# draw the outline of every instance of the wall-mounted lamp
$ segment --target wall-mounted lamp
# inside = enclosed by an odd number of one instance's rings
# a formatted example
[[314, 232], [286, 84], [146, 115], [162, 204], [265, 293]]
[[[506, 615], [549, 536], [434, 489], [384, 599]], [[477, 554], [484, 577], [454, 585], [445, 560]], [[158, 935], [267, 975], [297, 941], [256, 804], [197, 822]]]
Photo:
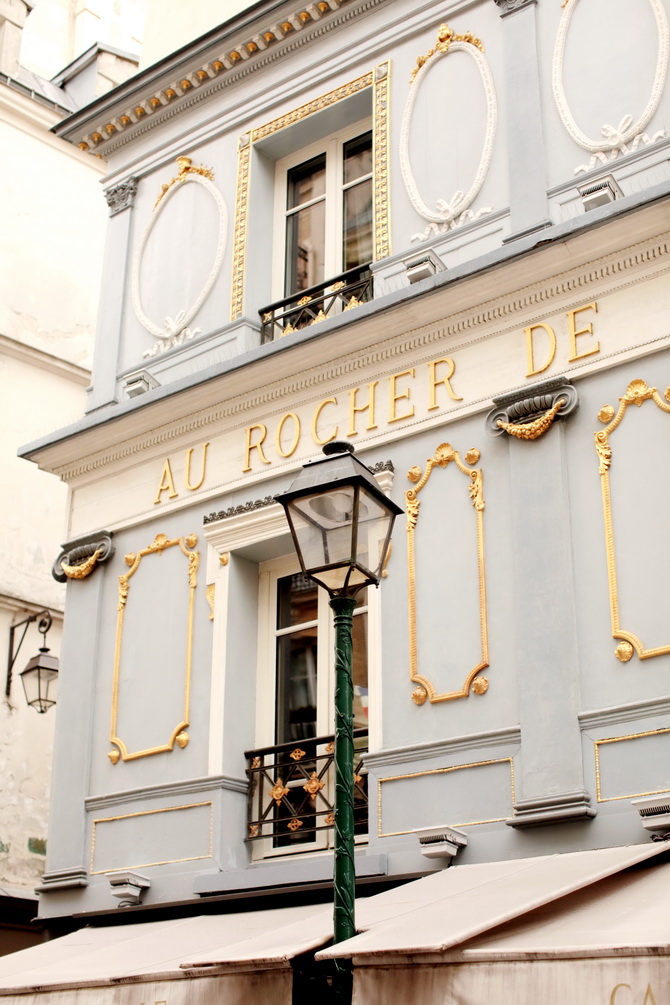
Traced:
[[[10, 695], [13, 668], [25, 637], [29, 624], [37, 621], [38, 631], [42, 634], [44, 645], [39, 649], [39, 654], [30, 659], [25, 669], [20, 675], [27, 703], [39, 713], [45, 713], [56, 701], [56, 695], [59, 665], [58, 657], [51, 655], [46, 643], [46, 635], [52, 624], [52, 618], [48, 611], [44, 610], [25, 619], [10, 627], [6, 686], [5, 693], [7, 700]], [[24, 627], [17, 646], [15, 646], [15, 636], [17, 629]]]

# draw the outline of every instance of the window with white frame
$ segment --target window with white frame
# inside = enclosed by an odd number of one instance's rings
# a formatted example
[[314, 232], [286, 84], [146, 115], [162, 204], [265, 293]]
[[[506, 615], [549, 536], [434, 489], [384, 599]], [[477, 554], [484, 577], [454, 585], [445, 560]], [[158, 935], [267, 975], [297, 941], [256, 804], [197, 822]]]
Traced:
[[[259, 568], [260, 580], [259, 640], [259, 697], [257, 731], [264, 769], [258, 771], [258, 784], [264, 787], [266, 795], [259, 794], [260, 837], [268, 838], [261, 843], [263, 856], [327, 847], [332, 831], [333, 775], [332, 750], [334, 691], [333, 628], [328, 593], [298, 571], [295, 557], [263, 563]], [[368, 588], [358, 594], [353, 620], [353, 655], [354, 719], [356, 763], [360, 762], [360, 753], [367, 749], [368, 705]], [[362, 837], [367, 834], [367, 803], [366, 780], [362, 769], [356, 774], [356, 832]]]
[[276, 298], [289, 297], [350, 269], [369, 263], [373, 255], [373, 204], [372, 157], [373, 139], [369, 120], [363, 120], [343, 132], [331, 136], [278, 161], [275, 170], [274, 287]]

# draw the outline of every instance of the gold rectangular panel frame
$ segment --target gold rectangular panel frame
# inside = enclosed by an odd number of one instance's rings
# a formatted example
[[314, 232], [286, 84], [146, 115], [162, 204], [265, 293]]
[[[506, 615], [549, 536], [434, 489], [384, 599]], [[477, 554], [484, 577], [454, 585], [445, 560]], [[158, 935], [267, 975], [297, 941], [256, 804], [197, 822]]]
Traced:
[[[400, 775], [384, 777], [379, 779], [377, 793], [378, 823], [378, 837], [385, 837], [397, 836], [413, 832], [409, 830], [386, 832], [382, 832], [382, 788], [384, 783], [401, 781], [429, 776], [449, 774], [457, 771], [487, 767], [502, 764], [508, 764], [510, 776], [510, 813], [515, 801], [515, 788], [514, 765], [512, 757], [508, 757], [468, 763]], [[499, 822], [506, 819], [506, 815], [487, 819], [464, 821], [450, 824], [455, 827], [475, 826]]]
[[[408, 597], [410, 681], [418, 685], [412, 694], [412, 700], [418, 705], [423, 705], [428, 698], [431, 704], [468, 697], [471, 688], [478, 695], [484, 694], [488, 689], [488, 678], [478, 675], [489, 666], [483, 519], [485, 505], [483, 495], [483, 473], [481, 469], [473, 469], [464, 464], [458, 451], [447, 443], [439, 445], [433, 457], [428, 460], [425, 471], [418, 466], [412, 467], [408, 473], [409, 479], [416, 487], [405, 492], [407, 520], [408, 562]], [[469, 480], [468, 489], [476, 515], [477, 537], [477, 549], [476, 560], [479, 588], [480, 651], [478, 660], [468, 672], [460, 689], [439, 693], [430, 680], [419, 671], [417, 623], [415, 548], [415, 532], [418, 520], [420, 503], [417, 496], [427, 483], [435, 466], [446, 468], [451, 461]], [[479, 451], [473, 448], [464, 455], [468, 464], [476, 464], [480, 457]]]
[[244, 310], [244, 285], [247, 243], [251, 152], [255, 143], [316, 113], [366, 88], [373, 87], [373, 214], [375, 261], [390, 255], [389, 190], [389, 104], [390, 63], [384, 62], [371, 71], [241, 136], [238, 143], [238, 159], [235, 220], [234, 225], [231, 300], [231, 321], [239, 320]]
[[595, 446], [598, 457], [602, 492], [612, 632], [613, 639], [621, 640], [615, 650], [616, 657], [622, 662], [628, 662], [636, 651], [640, 660], [670, 653], [670, 644], [647, 649], [642, 640], [634, 633], [621, 628], [612, 512], [611, 489], [609, 472], [612, 461], [612, 449], [608, 439], [622, 421], [630, 404], [639, 407], [646, 401], [652, 401], [664, 412], [670, 414], [670, 386], [665, 392], [666, 402], [661, 398], [656, 388], [649, 387], [644, 380], [637, 379], [630, 382], [624, 396], [619, 399], [619, 407], [617, 411], [610, 405], [603, 406], [597, 414], [601, 422], [607, 423], [605, 429], [595, 432]]
[[[115, 747], [107, 754], [113, 764], [173, 750], [176, 743], [182, 749], [188, 745], [189, 735], [185, 731], [189, 724], [190, 694], [194, 600], [200, 553], [192, 550], [197, 543], [197, 537], [194, 533], [184, 538], [169, 539], [163, 534], [158, 534], [152, 544], [136, 553], [125, 555], [125, 562], [130, 568], [126, 574], [119, 576], [116, 641], [115, 648], [110, 731], [110, 741]], [[187, 571], [189, 594], [187, 622], [187, 633], [184, 683], [183, 718], [173, 729], [165, 744], [131, 752], [118, 734], [118, 716], [121, 660], [125, 612], [130, 590], [130, 581], [139, 568], [144, 557], [151, 555], [161, 555], [166, 549], [178, 546], [187, 560], [188, 566]]]
[[[211, 801], [204, 801], [195, 803], [134, 812], [107, 817], [97, 818], [92, 821], [89, 874], [96, 875], [128, 869], [141, 868], [211, 858], [213, 853], [213, 805]], [[97, 830], [99, 826], [142, 817], [154, 817], [159, 814], [167, 814], [175, 812], [202, 808], [209, 807], [209, 830], [208, 841], [209, 847], [206, 854], [191, 855], [186, 857], [156, 861], [133, 861], [114, 868], [95, 868], [95, 859]], [[165, 818], [164, 826], [169, 829], [169, 821]]]
[[594, 741], [594, 748], [597, 802], [608, 802], [626, 799], [639, 798], [650, 795], [670, 791], [668, 788], [660, 788], [642, 792], [632, 792], [614, 796], [603, 796], [602, 791], [601, 757], [600, 750], [601, 746], [626, 742], [670, 733], [670, 727], [652, 730]]

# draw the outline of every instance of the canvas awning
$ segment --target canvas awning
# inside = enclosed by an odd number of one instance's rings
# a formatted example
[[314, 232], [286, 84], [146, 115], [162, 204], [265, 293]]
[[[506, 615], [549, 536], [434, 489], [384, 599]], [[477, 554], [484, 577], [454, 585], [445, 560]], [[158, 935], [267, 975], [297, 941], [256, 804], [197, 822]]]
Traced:
[[670, 912], [666, 909], [670, 892], [670, 863], [658, 864], [652, 860], [670, 850], [663, 842], [606, 849], [471, 866], [458, 866], [373, 899], [376, 915], [356, 927], [367, 929], [351, 939], [317, 954], [317, 958], [352, 957], [354, 965], [354, 1005], [386, 1005], [418, 1000], [424, 1005], [479, 1005], [483, 1002], [508, 1002], [549, 1005], [659, 1005], [666, 1001], [670, 977]]
[[169, 1001], [170, 1005], [204, 1005], [214, 1000], [220, 1005], [248, 1005], [249, 1001], [272, 1001], [274, 1005], [290, 1005], [292, 998], [291, 958], [324, 945], [332, 935], [332, 908], [311, 906], [202, 916], [178, 920], [86, 928], [59, 939], [0, 958], [0, 1004], [5, 1005], [137, 1005], [141, 1002]]
[[357, 902], [357, 936], [332, 948], [324, 949], [332, 935], [332, 906], [304, 906], [87, 929], [0, 959], [0, 1005], [137, 1005], [162, 1001], [174, 1005], [245, 1005], [254, 1000], [290, 1005], [292, 998], [292, 958], [317, 949], [316, 959], [354, 958], [354, 1005], [386, 1005], [419, 1001], [424, 1005], [481, 1005], [482, 1001], [556, 1005], [638, 1005], [637, 988], [643, 986], [639, 1005], [661, 1005], [667, 999], [645, 992], [663, 979], [664, 993], [670, 979], [669, 845], [651, 842], [639, 845], [471, 865], [458, 865]]

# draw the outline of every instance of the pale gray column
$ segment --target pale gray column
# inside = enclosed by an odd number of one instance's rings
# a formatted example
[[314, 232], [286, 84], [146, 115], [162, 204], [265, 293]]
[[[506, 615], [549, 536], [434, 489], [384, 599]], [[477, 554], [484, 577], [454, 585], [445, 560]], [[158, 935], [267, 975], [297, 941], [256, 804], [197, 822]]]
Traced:
[[[514, 565], [512, 576], [516, 635], [515, 658], [520, 715], [522, 772], [515, 777], [515, 814], [505, 822], [514, 827], [573, 821], [596, 815], [585, 790], [579, 714], [579, 660], [572, 560], [565, 427], [565, 419], [578, 405], [575, 388], [568, 382], [558, 378], [494, 400], [498, 406], [488, 417], [489, 430], [507, 438], [512, 507], [511, 524]], [[534, 440], [517, 437], [514, 433], [536, 419], [541, 426], [555, 405], [558, 411], [550, 426]], [[511, 422], [513, 433], [499, 429], [498, 420]]]
[[536, 8], [537, 0], [495, 0], [503, 20], [503, 32], [507, 93], [504, 105], [506, 112], [505, 126], [508, 137], [511, 232], [507, 242], [550, 225], [547, 200], [547, 178], [540, 93], [540, 74], [537, 41]]
[[104, 193], [110, 210], [110, 221], [108, 225], [103, 263], [103, 275], [102, 290], [99, 305], [94, 354], [92, 385], [86, 410], [90, 412], [107, 405], [116, 403], [116, 380], [123, 313], [126, 298], [125, 294], [129, 271], [128, 263], [132, 207], [138, 179], [131, 178]]
[[[87, 885], [90, 848], [87, 843], [85, 799], [89, 794], [89, 774], [92, 755], [91, 711], [95, 698], [95, 672], [104, 575], [104, 571], [98, 567], [83, 580], [70, 580], [68, 584], [64, 620], [65, 630], [61, 646], [58, 699], [55, 711], [58, 718], [54, 741], [46, 871], [38, 890], [43, 893]], [[104, 560], [114, 554], [109, 535], [104, 535], [109, 544]]]

